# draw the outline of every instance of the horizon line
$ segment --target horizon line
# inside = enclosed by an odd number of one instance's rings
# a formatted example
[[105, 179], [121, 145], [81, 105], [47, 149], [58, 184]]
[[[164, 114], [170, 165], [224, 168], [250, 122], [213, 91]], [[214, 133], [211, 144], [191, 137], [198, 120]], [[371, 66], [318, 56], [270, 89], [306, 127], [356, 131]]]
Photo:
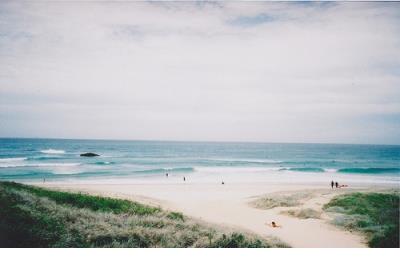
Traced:
[[182, 140], [160, 139], [112, 139], [96, 138], [92, 139], [84, 138], [74, 138], [38, 137], [4, 137], [0, 136], [0, 139], [34, 139], [41, 140], [39, 139], [50, 140], [86, 140], [91, 141], [89, 140], [96, 141], [133, 141], [156, 142], [172, 142], [195, 143], [232, 143], [267, 144], [316, 144], [339, 145], [364, 145], [387, 146], [400, 146], [400, 144], [395, 144], [373, 143], [350, 143], [328, 142], [297, 142], [267, 141], [242, 141], [230, 140], [226, 141], [218, 140]]

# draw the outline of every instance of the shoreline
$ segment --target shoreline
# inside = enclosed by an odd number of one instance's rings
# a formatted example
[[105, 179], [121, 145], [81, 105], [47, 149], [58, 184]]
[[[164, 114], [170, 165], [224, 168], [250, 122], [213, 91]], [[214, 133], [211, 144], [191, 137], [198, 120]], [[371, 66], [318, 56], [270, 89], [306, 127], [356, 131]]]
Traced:
[[[375, 191], [400, 188], [397, 184], [389, 183], [376, 183], [354, 184], [350, 188], [333, 190], [326, 185], [304, 182], [288, 183], [252, 182], [231, 182], [224, 185], [211, 182], [202, 183], [196, 182], [185, 182], [171, 180], [155, 180], [150, 183], [127, 181], [114, 182], [110, 180], [96, 181], [65, 181], [41, 183], [37, 182], [31, 182], [27, 184], [67, 191], [83, 192], [98, 195], [129, 199], [155, 206], [159, 206], [163, 209], [182, 212], [184, 214], [208, 223], [248, 231], [264, 237], [276, 237], [294, 247], [367, 247], [365, 239], [361, 234], [345, 231], [329, 223], [331, 217], [324, 212], [319, 219], [312, 218], [306, 219], [301, 219], [283, 214], [280, 212], [300, 207], [278, 207], [266, 210], [251, 207], [250, 202], [265, 194], [271, 195], [280, 193], [293, 194], [306, 191], [311, 191], [316, 194], [309, 200], [304, 203], [304, 207], [318, 211], [336, 195], [352, 191]], [[283, 228], [273, 228], [265, 224], [273, 221], [277, 222]]]

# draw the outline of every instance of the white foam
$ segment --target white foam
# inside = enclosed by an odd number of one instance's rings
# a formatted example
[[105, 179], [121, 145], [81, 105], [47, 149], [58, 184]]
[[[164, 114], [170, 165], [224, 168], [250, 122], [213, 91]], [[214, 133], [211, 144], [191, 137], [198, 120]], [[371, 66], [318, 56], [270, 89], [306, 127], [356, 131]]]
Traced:
[[1, 164], [0, 162], [0, 168], [6, 168], [25, 167], [72, 167], [81, 165], [81, 163], [33, 163], [29, 164], [25, 163], [15, 164], [17, 163], [9, 164]]
[[323, 169], [327, 172], [337, 172], [337, 169]]
[[65, 152], [64, 150], [48, 149], [44, 150], [39, 151], [42, 153], [49, 154], [64, 154]]
[[81, 163], [39, 163], [37, 164], [33, 164], [34, 166], [41, 167], [72, 167], [81, 165]]
[[23, 161], [27, 159], [26, 157], [21, 157], [23, 158], [2, 158], [0, 159], [0, 163], [5, 163], [14, 162]]
[[218, 161], [235, 162], [241, 162], [258, 163], [281, 163], [283, 162], [279, 160], [267, 159], [250, 159], [252, 158], [247, 159], [243, 159], [237, 158], [239, 159], [231, 158], [213, 158], [208, 160], [212, 160]]
[[81, 173], [83, 171], [78, 167], [69, 167], [63, 166], [65, 167], [58, 167], [52, 168], [52, 173], [56, 175], [72, 175]]
[[236, 173], [247, 172], [258, 173], [262, 172], [279, 171], [285, 168], [283, 167], [224, 167], [220, 166], [222, 167], [195, 167], [194, 169], [195, 171], [211, 173]]

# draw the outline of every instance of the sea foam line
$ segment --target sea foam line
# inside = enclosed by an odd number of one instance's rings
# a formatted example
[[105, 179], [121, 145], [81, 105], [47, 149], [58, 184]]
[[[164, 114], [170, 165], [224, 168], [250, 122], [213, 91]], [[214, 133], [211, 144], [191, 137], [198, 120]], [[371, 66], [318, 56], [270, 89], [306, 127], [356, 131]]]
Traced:
[[42, 153], [49, 154], [63, 154], [66, 152], [63, 150], [50, 149], [52, 148], [48, 149], [39, 151]]
[[0, 168], [7, 168], [26, 167], [70, 167], [79, 166], [82, 164], [80, 163], [35, 163], [37, 164], [31, 163], [33, 164], [0, 164]]
[[12, 162], [28, 160], [27, 159], [26, 157], [21, 157], [23, 158], [0, 158], [0, 163], [6, 162], [7, 163]]

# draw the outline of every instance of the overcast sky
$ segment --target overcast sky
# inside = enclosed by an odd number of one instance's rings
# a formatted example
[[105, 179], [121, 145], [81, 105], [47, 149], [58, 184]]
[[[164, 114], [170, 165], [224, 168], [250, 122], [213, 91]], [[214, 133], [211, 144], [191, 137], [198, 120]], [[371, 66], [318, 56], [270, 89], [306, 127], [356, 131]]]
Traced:
[[0, 137], [32, 137], [239, 141], [367, 143], [400, 144], [400, 3], [229, 3], [189, 3], [59, 2], [30, 2], [0, 1]]

